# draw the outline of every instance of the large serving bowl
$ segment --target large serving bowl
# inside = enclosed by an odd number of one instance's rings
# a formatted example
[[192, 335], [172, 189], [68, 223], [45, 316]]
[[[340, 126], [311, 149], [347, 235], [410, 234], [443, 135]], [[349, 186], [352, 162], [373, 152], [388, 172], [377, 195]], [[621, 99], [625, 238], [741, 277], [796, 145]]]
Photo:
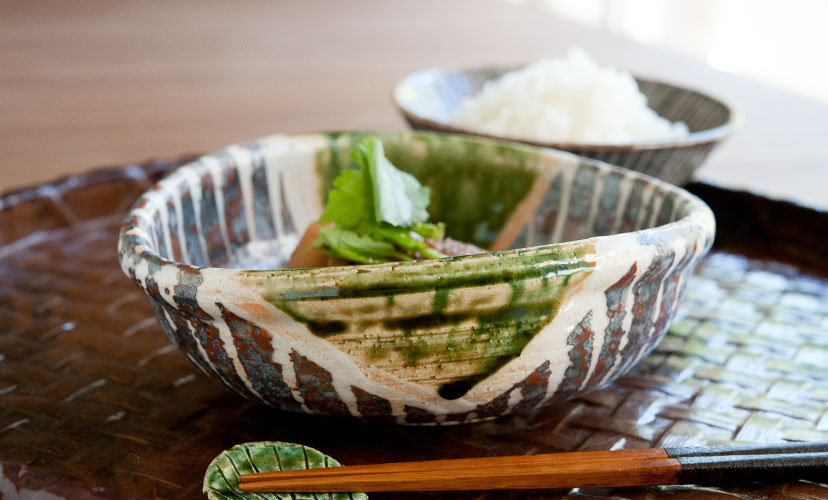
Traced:
[[431, 217], [446, 223], [449, 236], [485, 247], [498, 246], [505, 250], [472, 256], [409, 262], [307, 269], [281, 269], [307, 226], [318, 218], [333, 178], [349, 165], [348, 154], [365, 134], [346, 133], [268, 137], [210, 154], [172, 173], [137, 202], [120, 232], [119, 250], [122, 269], [143, 289], [170, 339], [195, 365], [238, 393], [286, 410], [408, 424], [460, 423], [531, 410], [573, 397], [612, 381], [646, 355], [665, 333], [691, 271], [713, 241], [715, 220], [707, 206], [686, 191], [644, 176], [562, 152], [460, 136], [420, 133], [380, 133], [390, 160], [432, 188]]
[[395, 85], [392, 93], [393, 101], [411, 127], [417, 130], [426, 130], [512, 140], [527, 144], [561, 149], [647, 174], [677, 185], [682, 185], [691, 180], [693, 173], [719, 143], [741, 127], [744, 118], [734, 107], [718, 99], [688, 88], [637, 77], [640, 91], [648, 98], [648, 104], [655, 112], [671, 121], [683, 121], [688, 127], [691, 133], [681, 140], [626, 144], [585, 144], [544, 141], [520, 137], [490, 135], [482, 131], [451, 124], [451, 118], [466, 97], [477, 94], [488, 81], [495, 80], [514, 68], [480, 68], [454, 71], [435, 69], [423, 70], [406, 76]]

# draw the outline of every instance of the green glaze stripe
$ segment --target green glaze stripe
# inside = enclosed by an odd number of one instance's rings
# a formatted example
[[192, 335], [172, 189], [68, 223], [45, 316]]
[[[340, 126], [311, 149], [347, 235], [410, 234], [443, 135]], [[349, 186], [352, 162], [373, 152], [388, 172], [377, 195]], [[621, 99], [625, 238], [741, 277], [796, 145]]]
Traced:
[[[301, 299], [319, 299], [385, 296], [446, 289], [466, 288], [540, 278], [545, 279], [558, 276], [566, 276], [590, 270], [595, 266], [595, 261], [587, 257], [595, 251], [591, 243], [566, 244], [462, 257], [397, 264], [386, 264], [361, 270], [359, 266], [314, 270], [305, 274], [295, 271], [290, 281], [283, 271], [252, 271], [245, 273], [251, 277], [258, 277], [264, 280], [265, 288], [264, 299], [272, 303]], [[337, 285], [331, 286], [333, 280]]]
[[[277, 300], [272, 303], [306, 326], [313, 334], [336, 343], [353, 344], [355, 335], [367, 331], [384, 331], [368, 348], [359, 342], [354, 346], [365, 362], [374, 363], [381, 361], [393, 363], [391, 356], [399, 356], [405, 365], [414, 366], [423, 363], [437, 365], [438, 376], [442, 363], [462, 362], [467, 365], [464, 373], [439, 389], [439, 394], [448, 399], [460, 397], [479, 382], [519, 355], [529, 342], [557, 315], [566, 292], [584, 280], [593, 270], [588, 266], [550, 279], [549, 275], [527, 279], [518, 279], [506, 282], [511, 288], [511, 294], [506, 305], [478, 308], [472, 306], [464, 310], [445, 313], [451, 293], [472, 293], [470, 289], [444, 287], [433, 292], [430, 312], [424, 314], [421, 310], [392, 313], [393, 302], [384, 301], [388, 315], [374, 320], [333, 320], [323, 309], [312, 312], [302, 306], [325, 299], [305, 300]], [[533, 282], [535, 286], [526, 286]]]

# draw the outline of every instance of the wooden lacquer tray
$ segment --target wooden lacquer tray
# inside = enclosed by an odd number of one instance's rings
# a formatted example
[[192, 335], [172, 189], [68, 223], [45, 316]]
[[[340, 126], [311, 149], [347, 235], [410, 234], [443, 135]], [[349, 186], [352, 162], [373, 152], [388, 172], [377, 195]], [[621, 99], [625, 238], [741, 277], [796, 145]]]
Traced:
[[[66, 498], [121, 498], [125, 497], [200, 498], [204, 469], [217, 454], [239, 442], [277, 440], [307, 444], [347, 464], [657, 446], [828, 440], [828, 213], [700, 183], [689, 187], [712, 205], [719, 221], [717, 247], [698, 267], [672, 329], [654, 353], [611, 386], [528, 417], [509, 417], [484, 423], [444, 428], [382, 426], [284, 413], [245, 400], [198, 372], [170, 343], [138, 289], [122, 274], [116, 262], [116, 237], [123, 215], [133, 201], [176, 162], [104, 170], [0, 196], [0, 497], [5, 499], [45, 490]], [[692, 487], [578, 491], [372, 494], [370, 498], [604, 498], [781, 498], [828, 498], [828, 487], [807, 481], [786, 484], [744, 485], [724, 490]]]

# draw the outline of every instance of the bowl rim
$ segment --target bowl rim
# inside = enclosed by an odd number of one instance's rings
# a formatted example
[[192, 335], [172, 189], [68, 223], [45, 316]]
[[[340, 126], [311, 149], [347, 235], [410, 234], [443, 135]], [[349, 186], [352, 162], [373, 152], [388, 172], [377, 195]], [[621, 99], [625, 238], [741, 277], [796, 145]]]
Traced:
[[715, 143], [731, 136], [743, 128], [745, 121], [744, 112], [728, 101], [696, 88], [680, 85], [659, 79], [637, 74], [632, 75], [636, 82], [644, 82], [661, 85], [691, 92], [724, 106], [730, 115], [724, 124], [708, 129], [692, 132], [684, 139], [616, 144], [584, 143], [572, 142], [547, 141], [517, 136], [496, 135], [428, 118], [405, 106], [398, 97], [399, 92], [413, 79], [427, 74], [446, 75], [463, 75], [483, 73], [495, 73], [499, 75], [525, 67], [527, 63], [518, 65], [495, 65], [448, 69], [437, 67], [428, 68], [409, 73], [397, 81], [391, 89], [391, 101], [398, 110], [407, 120], [421, 123], [433, 129], [449, 133], [477, 136], [491, 139], [512, 141], [535, 146], [579, 152], [604, 152], [608, 153], [629, 152], [642, 152], [666, 149], [682, 149]]
[[[128, 276], [129, 260], [146, 261], [150, 268], [172, 268], [184, 274], [208, 272], [217, 279], [235, 277], [284, 281], [283, 285], [275, 288], [290, 288], [299, 292], [326, 288], [315, 280], [295, 280], [296, 277], [318, 277], [319, 281], [348, 277], [358, 273], [377, 273], [381, 278], [387, 268], [397, 273], [414, 276], [437, 266], [465, 268], [476, 277], [501, 275], [512, 257], [538, 257], [548, 255], [551, 259], [573, 248], [582, 248], [592, 242], [614, 240], [633, 237], [643, 241], [652, 239], [647, 235], [657, 234], [669, 241], [669, 235], [683, 236], [695, 228], [703, 232], [709, 226], [708, 245], [712, 243], [715, 227], [715, 219], [711, 209], [699, 198], [686, 190], [651, 176], [561, 150], [538, 147], [510, 141], [424, 131], [349, 131], [267, 135], [251, 141], [240, 142], [201, 156], [177, 168], [152, 186], [136, 200], [126, 215], [120, 228], [117, 248], [122, 269]], [[672, 192], [687, 202], [686, 215], [671, 222], [650, 228], [507, 250], [455, 257], [371, 264], [346, 265], [312, 268], [282, 268], [263, 270], [189, 264], [163, 257], [149, 240], [138, 241], [130, 231], [152, 223], [145, 213], [154, 204], [167, 202], [167, 194], [191, 171], [203, 174], [209, 167], [201, 160], [208, 158], [226, 161], [228, 148], [249, 148], [253, 143], [263, 147], [262, 141], [283, 140], [307, 140], [311, 144], [320, 138], [363, 136], [367, 134], [418, 137], [416, 136], [450, 138], [525, 151], [539, 155], [587, 164], [597, 172], [614, 173], [646, 182], [662, 192]], [[566, 262], [572, 264], [595, 262], [596, 255], [585, 255]], [[165, 284], [159, 276], [167, 276], [173, 283], [175, 274], [156, 273], [156, 281], [160, 287]], [[438, 282], [446, 276], [447, 272], [432, 272], [428, 278]]]

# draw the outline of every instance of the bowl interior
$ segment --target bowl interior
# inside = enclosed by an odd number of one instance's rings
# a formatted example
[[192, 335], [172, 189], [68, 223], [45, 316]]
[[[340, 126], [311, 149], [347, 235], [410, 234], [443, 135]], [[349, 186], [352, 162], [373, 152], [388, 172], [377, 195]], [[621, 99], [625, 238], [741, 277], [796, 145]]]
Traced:
[[[514, 249], [633, 231], [664, 225], [685, 217], [699, 201], [677, 189], [647, 177], [560, 152], [456, 136], [423, 133], [399, 134], [376, 134], [383, 140], [389, 160], [431, 188], [430, 220], [445, 222], [448, 236], [486, 248]], [[157, 205], [158, 216], [147, 222], [153, 250], [166, 260], [201, 266], [252, 269], [282, 268], [307, 227], [319, 217], [333, 179], [344, 169], [353, 167], [348, 155], [364, 134], [351, 133], [288, 137], [274, 136], [245, 145], [231, 147], [182, 169], [163, 181], [147, 202]]]
[[[415, 128], [435, 128], [446, 131], [469, 133], [473, 131], [450, 124], [451, 115], [458, 109], [464, 97], [477, 94], [488, 81], [496, 79], [514, 68], [486, 68], [466, 71], [445, 71], [433, 68], [409, 75], [396, 85], [393, 91], [393, 98]], [[691, 133], [689, 141], [697, 141], [723, 136], [734, 119], [734, 111], [723, 103], [699, 92], [665, 83], [636, 77], [640, 89], [647, 97], [649, 106], [661, 116], [672, 121], [681, 121], [686, 123]], [[515, 137], [523, 142], [534, 144], [542, 144], [569, 149], [573, 147], [598, 147], [602, 145], [566, 144], [554, 141], [540, 141]]]

